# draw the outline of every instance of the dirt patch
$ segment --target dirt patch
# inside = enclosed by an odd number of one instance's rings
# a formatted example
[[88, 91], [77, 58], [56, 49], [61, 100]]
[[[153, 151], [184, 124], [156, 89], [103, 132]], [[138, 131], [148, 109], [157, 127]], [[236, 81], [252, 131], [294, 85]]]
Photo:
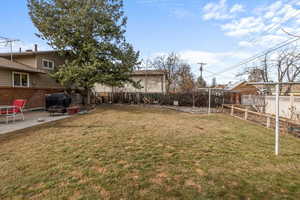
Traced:
[[194, 181], [190, 179], [185, 181], [185, 186], [193, 187], [193, 188], [197, 189], [198, 192], [202, 192], [202, 187], [194, 182]]
[[202, 169], [198, 168], [199, 169], [196, 169], [197, 174], [200, 176], [205, 176], [206, 174]]

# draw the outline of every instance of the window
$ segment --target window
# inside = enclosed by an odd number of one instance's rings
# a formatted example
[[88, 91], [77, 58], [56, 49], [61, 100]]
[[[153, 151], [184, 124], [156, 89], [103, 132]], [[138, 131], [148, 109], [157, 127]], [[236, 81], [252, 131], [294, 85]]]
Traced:
[[43, 59], [42, 62], [43, 67], [49, 69], [54, 69], [54, 61]]
[[13, 87], [29, 87], [29, 74], [27, 73], [13, 72]]

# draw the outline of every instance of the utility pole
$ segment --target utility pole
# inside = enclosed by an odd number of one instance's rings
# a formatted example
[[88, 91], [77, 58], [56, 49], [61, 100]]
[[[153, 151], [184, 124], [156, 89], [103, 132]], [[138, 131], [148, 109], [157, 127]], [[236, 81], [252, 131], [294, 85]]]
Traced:
[[200, 63], [202, 62], [198, 63], [200, 66], [200, 76], [203, 81], [203, 68], [206, 64], [207, 66], [207, 63]]

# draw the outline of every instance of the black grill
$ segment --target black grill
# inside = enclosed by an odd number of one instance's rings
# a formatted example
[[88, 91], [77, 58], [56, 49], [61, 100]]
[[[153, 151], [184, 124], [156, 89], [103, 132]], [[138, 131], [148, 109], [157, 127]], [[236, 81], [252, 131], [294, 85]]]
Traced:
[[46, 96], [46, 100], [45, 105], [47, 111], [48, 111], [54, 108], [59, 108], [63, 111], [61, 112], [67, 112], [67, 109], [70, 105], [72, 101], [70, 96], [63, 93], [54, 93], [56, 94], [51, 94]]

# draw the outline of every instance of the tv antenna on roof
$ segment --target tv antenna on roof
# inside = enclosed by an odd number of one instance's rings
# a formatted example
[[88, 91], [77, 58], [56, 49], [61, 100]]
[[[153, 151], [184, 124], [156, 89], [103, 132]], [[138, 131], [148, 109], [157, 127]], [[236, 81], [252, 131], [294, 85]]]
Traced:
[[10, 55], [11, 59], [11, 63], [13, 60], [13, 43], [21, 40], [16, 39], [12, 39], [0, 36], [0, 45], [3, 44], [5, 45], [3, 46], [8, 46], [10, 47], [10, 51], [11, 57]]

